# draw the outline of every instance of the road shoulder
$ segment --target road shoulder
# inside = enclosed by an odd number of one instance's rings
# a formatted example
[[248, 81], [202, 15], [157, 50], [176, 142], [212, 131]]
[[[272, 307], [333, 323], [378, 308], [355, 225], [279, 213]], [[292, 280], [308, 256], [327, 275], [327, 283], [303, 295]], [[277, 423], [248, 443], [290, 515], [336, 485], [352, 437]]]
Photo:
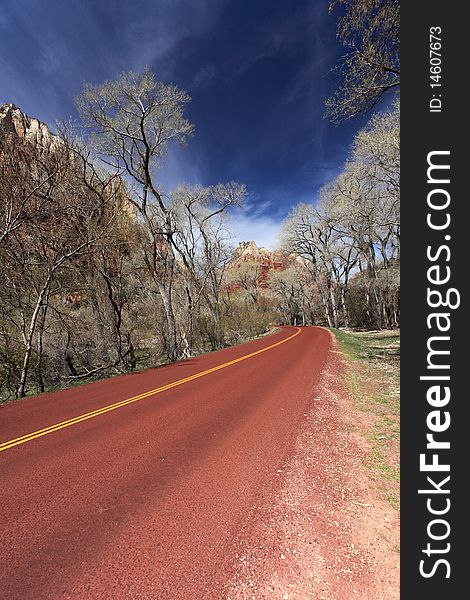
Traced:
[[[340, 343], [335, 339], [320, 382], [313, 391], [309, 409], [304, 415], [300, 431], [289, 458], [278, 472], [277, 493], [272, 503], [257, 509], [251, 516], [237, 553], [237, 573], [226, 595], [228, 600], [268, 599], [273, 600], [349, 600], [356, 597], [365, 600], [397, 600], [399, 596], [399, 543], [398, 480], [389, 476], [398, 461], [398, 439], [376, 439], [390, 436], [391, 427], [382, 435], [382, 425], [391, 421], [388, 407], [379, 401], [377, 389], [381, 382], [370, 377], [383, 366], [365, 363], [348, 351], [348, 344], [340, 338]], [[377, 455], [379, 446], [388, 448], [387, 456]]]

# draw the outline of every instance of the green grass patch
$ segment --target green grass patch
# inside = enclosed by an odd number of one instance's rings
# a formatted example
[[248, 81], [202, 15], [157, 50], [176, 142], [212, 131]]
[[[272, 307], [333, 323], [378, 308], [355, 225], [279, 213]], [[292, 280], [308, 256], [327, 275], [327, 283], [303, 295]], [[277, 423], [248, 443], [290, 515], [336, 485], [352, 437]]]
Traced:
[[367, 332], [355, 332], [339, 330], [333, 330], [338, 342], [340, 352], [353, 364], [349, 372], [349, 387], [358, 409], [373, 416], [370, 430], [364, 434], [370, 443], [371, 448], [364, 461], [366, 466], [381, 480], [385, 496], [394, 508], [399, 509], [399, 497], [397, 487], [400, 477], [398, 448], [400, 427], [399, 404], [399, 375], [400, 335], [398, 331]]

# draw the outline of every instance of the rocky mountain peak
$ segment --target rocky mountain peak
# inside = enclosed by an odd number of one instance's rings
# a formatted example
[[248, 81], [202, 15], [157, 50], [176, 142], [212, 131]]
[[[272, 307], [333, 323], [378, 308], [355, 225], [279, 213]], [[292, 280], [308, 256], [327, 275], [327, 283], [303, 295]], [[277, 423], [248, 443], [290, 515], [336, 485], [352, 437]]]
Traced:
[[262, 247], [258, 247], [255, 241], [241, 241], [237, 246], [234, 251], [234, 259], [249, 260], [258, 259], [262, 257], [269, 257], [270, 253], [266, 248]]
[[59, 143], [59, 138], [50, 131], [46, 124], [33, 117], [27, 115], [18, 107], [14, 104], [10, 103], [0, 105], [0, 136], [10, 135], [16, 136], [29, 142], [36, 147], [40, 149], [49, 150]]
[[240, 270], [253, 268], [257, 271], [256, 282], [261, 292], [268, 287], [269, 274], [272, 272], [282, 272], [289, 268], [295, 261], [295, 257], [281, 250], [271, 251], [263, 247], [259, 247], [255, 241], [243, 241], [238, 244], [234, 251], [232, 260], [228, 266], [227, 273], [230, 282], [228, 287], [232, 292], [236, 292], [240, 287], [236, 280], [236, 273]]

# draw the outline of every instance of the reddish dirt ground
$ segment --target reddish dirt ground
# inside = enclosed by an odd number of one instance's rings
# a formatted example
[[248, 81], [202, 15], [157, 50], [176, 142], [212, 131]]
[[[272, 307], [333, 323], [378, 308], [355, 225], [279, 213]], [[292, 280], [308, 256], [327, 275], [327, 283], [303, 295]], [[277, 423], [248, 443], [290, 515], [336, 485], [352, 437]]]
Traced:
[[342, 361], [334, 341], [333, 346], [319, 382], [312, 391], [311, 401], [303, 415], [299, 433], [289, 457], [278, 470], [278, 490], [271, 504], [256, 507], [245, 523], [238, 550], [239, 568], [226, 594], [229, 600], [353, 600], [399, 600], [399, 515], [383, 496], [380, 484], [364, 465], [370, 446], [363, 434], [371, 431], [370, 415], [358, 411], [344, 384], [347, 369], [352, 368]]

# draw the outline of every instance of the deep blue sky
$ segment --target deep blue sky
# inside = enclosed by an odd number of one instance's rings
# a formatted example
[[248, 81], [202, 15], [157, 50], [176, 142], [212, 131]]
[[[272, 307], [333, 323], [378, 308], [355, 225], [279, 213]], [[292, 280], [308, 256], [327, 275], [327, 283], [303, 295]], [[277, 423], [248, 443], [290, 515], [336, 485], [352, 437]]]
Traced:
[[280, 222], [292, 206], [301, 201], [314, 201], [319, 188], [340, 170], [355, 132], [365, 123], [365, 119], [356, 119], [336, 127], [323, 118], [324, 102], [338, 84], [338, 75], [331, 71], [344, 50], [336, 41], [336, 14], [328, 14], [328, 0], [0, 0], [0, 102], [13, 102], [27, 113], [52, 125], [58, 120], [76, 116], [73, 100], [86, 80], [95, 83], [116, 77], [124, 70], [140, 70], [146, 65], [151, 66], [160, 80], [173, 83], [186, 90], [192, 98], [187, 115], [197, 129], [185, 148], [172, 149], [161, 170], [161, 180], [168, 190], [182, 182], [206, 184], [234, 180], [247, 184], [250, 197], [244, 213], [237, 219], [238, 237], [271, 245]]

